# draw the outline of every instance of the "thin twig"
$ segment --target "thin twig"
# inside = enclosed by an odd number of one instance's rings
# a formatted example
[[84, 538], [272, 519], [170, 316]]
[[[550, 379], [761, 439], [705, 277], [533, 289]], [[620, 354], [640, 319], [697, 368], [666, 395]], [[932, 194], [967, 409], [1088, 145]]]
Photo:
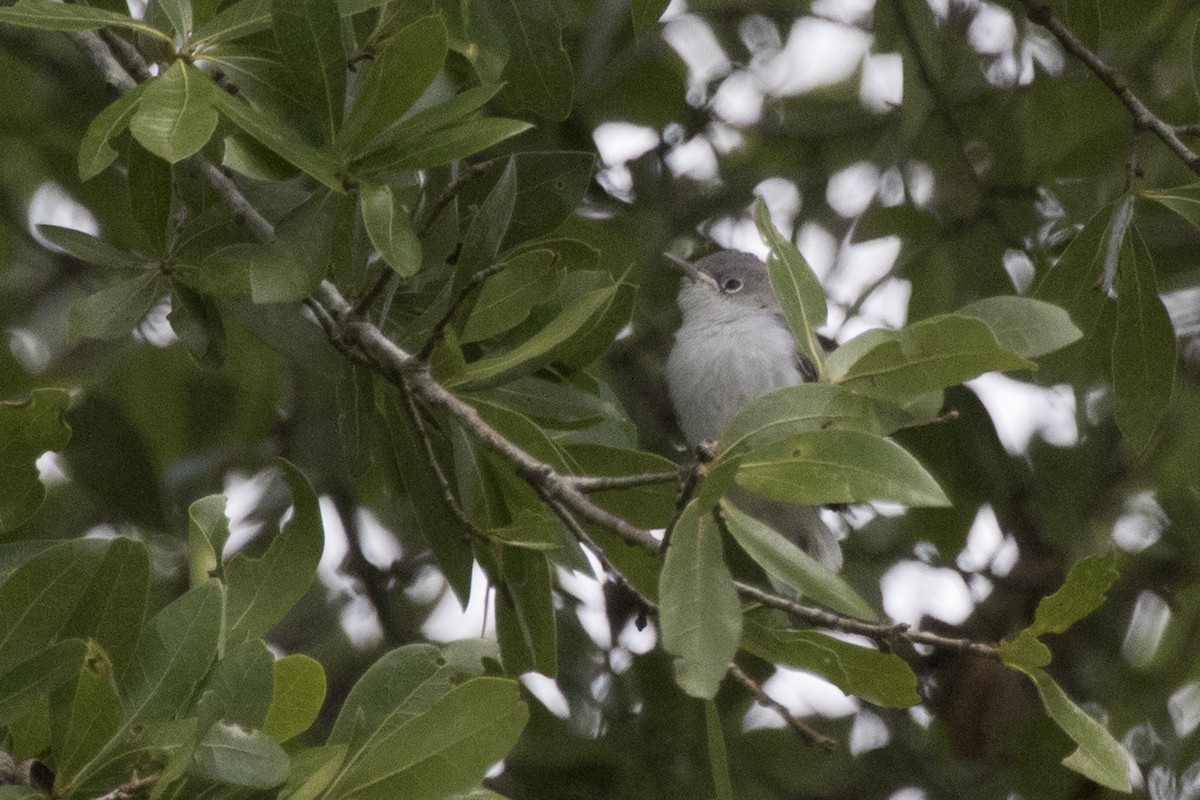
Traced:
[[1167, 123], [1150, 110], [1146, 105], [1129, 87], [1128, 80], [1117, 70], [1104, 61], [1055, 15], [1049, 6], [1030, 0], [1017, 0], [1025, 8], [1029, 19], [1047, 29], [1067, 51], [1084, 63], [1126, 107], [1138, 126], [1151, 131], [1185, 163], [1194, 172], [1200, 175], [1200, 156], [1180, 139], [1176, 127]]
[[728, 668], [727, 675], [735, 680], [748, 690], [757, 702], [778, 714], [792, 730], [796, 732], [806, 743], [814, 745], [827, 752], [832, 752], [837, 746], [836, 740], [814, 729], [803, 720], [792, 714], [788, 708], [768, 694], [759, 683], [735, 664], [731, 663]]
[[[486, 172], [494, 164], [494, 160], [487, 160], [466, 167], [461, 175], [447, 186], [426, 217], [417, 233], [417, 237], [422, 240], [426, 238], [434, 225], [443, 213], [471, 179]], [[387, 287], [395, 275], [390, 269], [384, 268], [380, 276], [371, 287], [354, 305], [355, 313], [361, 315], [365, 314]]]
[[448, 478], [438, 461], [431, 438], [410, 390], [405, 389], [401, 393], [404, 398], [410, 421], [422, 443], [427, 462], [442, 490], [444, 502], [459, 522], [473, 538], [487, 539], [463, 508], [454, 494]]
[[547, 505], [563, 522], [579, 544], [595, 556], [608, 578], [625, 589], [640, 601], [648, 612], [656, 612], [657, 604], [635, 588], [621, 572], [616, 568], [603, 550], [590, 536], [570, 511], [560, 502], [551, 498], [543, 498]]
[[879, 644], [887, 646], [896, 639], [948, 649], [992, 659], [999, 659], [998, 649], [993, 645], [965, 639], [948, 637], [913, 629], [905, 623], [891, 624], [868, 623], [821, 609], [804, 606], [794, 601], [740, 581], [735, 581], [736, 590], [744, 597], [761, 603], [766, 606], [787, 612], [814, 626], [864, 636]]
[[600, 491], [633, 488], [643, 486], [679, 482], [680, 474], [678, 470], [672, 471], [650, 472], [627, 475], [564, 476], [564, 480], [584, 493]]
[[95, 33], [87, 31], [71, 34], [72, 39], [78, 47], [88, 55], [100, 72], [105, 84], [118, 93], [123, 93], [136, 87], [137, 83], [117, 59], [108, 45]]
[[702, 478], [707, 473], [707, 465], [716, 457], [717, 443], [712, 440], [705, 440], [694, 447], [694, 460], [680, 470], [678, 474], [678, 487], [674, 514], [666, 526], [659, 555], [664, 555], [670, 544], [674, 530], [685, 509], [690, 502]]
[[436, 324], [416, 356], [417, 360], [421, 362], [428, 362], [433, 350], [443, 340], [447, 328], [471, 294], [479, 288], [490, 277], [502, 271], [507, 266], [507, 262], [498, 262], [474, 274], [462, 288], [449, 307]]

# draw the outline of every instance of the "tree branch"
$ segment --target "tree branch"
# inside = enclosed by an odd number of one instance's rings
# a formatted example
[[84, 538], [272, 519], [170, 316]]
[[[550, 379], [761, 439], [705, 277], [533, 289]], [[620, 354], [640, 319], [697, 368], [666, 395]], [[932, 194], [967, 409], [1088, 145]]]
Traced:
[[[336, 349], [348, 358], [364, 363], [415, 401], [444, 410], [476, 440], [509, 462], [517, 475], [527, 482], [556, 514], [566, 510], [563, 520], [581, 518], [609, 529], [630, 544], [657, 553], [663, 548], [658, 539], [651, 533], [593, 503], [584, 492], [617, 486], [605, 483], [613, 476], [566, 476], [538, 460], [486, 423], [475, 408], [451, 393], [433, 378], [426, 364], [394, 343], [376, 326], [364, 321], [333, 283], [324, 279], [306, 302]], [[871, 624], [807, 606], [739, 581], [735, 585], [741, 596], [790, 613], [814, 626], [863, 635], [885, 645], [896, 638], [995, 659], [999, 653], [993, 645], [913, 630], [906, 625]], [[233, 181], [217, 167], [199, 155], [194, 159], [205, 179], [256, 237], [265, 242], [274, 238], [274, 226], [250, 204]], [[72, 35], [112, 86], [124, 91], [137, 85], [96, 34], [81, 32]], [[696, 463], [682, 482], [679, 500], [682, 507], [691, 496], [710, 450], [698, 448]], [[656, 482], [666, 474], [652, 474]]]
[[681, 474], [677, 471], [650, 472], [627, 475], [564, 476], [565, 480], [580, 491], [585, 493], [599, 491], [632, 488], [643, 486], [678, 482]]
[[747, 689], [757, 702], [778, 714], [792, 730], [796, 732], [805, 742], [816, 746], [827, 752], [831, 752], [837, 745], [836, 740], [814, 729], [803, 720], [793, 715], [787, 707], [769, 695], [757, 681], [735, 664], [731, 663], [726, 674]]
[[95, 798], [95, 800], [131, 800], [143, 789], [149, 786], [159, 779], [158, 774], [141, 777], [133, 777], [102, 796]]
[[1200, 155], [1187, 146], [1179, 137], [1177, 127], [1167, 123], [1150, 110], [1146, 105], [1129, 87], [1127, 79], [1117, 70], [1106, 63], [1096, 54], [1069, 28], [1055, 15], [1049, 6], [1030, 0], [1016, 0], [1025, 8], [1029, 19], [1047, 29], [1067, 51], [1084, 63], [1110, 90], [1127, 108], [1138, 126], [1151, 131], [1183, 161], [1191, 171], [1200, 174]]

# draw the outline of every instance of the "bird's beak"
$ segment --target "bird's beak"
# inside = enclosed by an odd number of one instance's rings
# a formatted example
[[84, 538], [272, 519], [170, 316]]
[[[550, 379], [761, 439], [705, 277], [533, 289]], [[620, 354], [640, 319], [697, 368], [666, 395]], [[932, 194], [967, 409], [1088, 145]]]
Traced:
[[681, 273], [685, 278], [693, 283], [698, 283], [706, 285], [714, 289], [718, 288], [713, 278], [699, 270], [689, 262], [668, 252], [663, 254], [671, 268]]

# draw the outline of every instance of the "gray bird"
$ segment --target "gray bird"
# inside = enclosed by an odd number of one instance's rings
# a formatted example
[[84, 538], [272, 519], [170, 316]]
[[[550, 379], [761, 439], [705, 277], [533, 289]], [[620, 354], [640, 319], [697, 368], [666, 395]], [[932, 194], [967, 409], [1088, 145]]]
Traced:
[[[677, 299], [683, 318], [667, 363], [668, 388], [681, 429], [689, 444], [718, 439], [735, 415], [754, 400], [773, 391], [815, 379], [814, 367], [799, 351], [772, 288], [765, 264], [752, 254], [724, 250], [691, 263], [668, 255], [669, 261], [684, 275]], [[782, 532], [827, 566], [837, 570], [843, 562], [840, 547], [833, 532], [820, 520], [817, 508], [769, 500], [736, 488], [729, 497], [736, 506]]]

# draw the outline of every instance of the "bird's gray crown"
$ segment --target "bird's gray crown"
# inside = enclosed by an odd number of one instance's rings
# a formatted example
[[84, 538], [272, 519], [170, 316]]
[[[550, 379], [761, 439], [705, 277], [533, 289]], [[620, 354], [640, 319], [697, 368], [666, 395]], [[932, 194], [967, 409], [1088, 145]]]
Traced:
[[765, 264], [751, 253], [727, 250], [711, 254], [692, 263], [671, 259], [674, 264], [685, 276], [680, 291], [680, 305], [686, 317], [693, 310], [711, 314], [715, 307], [740, 308], [742, 313], [778, 309], [778, 302], [772, 289]]

